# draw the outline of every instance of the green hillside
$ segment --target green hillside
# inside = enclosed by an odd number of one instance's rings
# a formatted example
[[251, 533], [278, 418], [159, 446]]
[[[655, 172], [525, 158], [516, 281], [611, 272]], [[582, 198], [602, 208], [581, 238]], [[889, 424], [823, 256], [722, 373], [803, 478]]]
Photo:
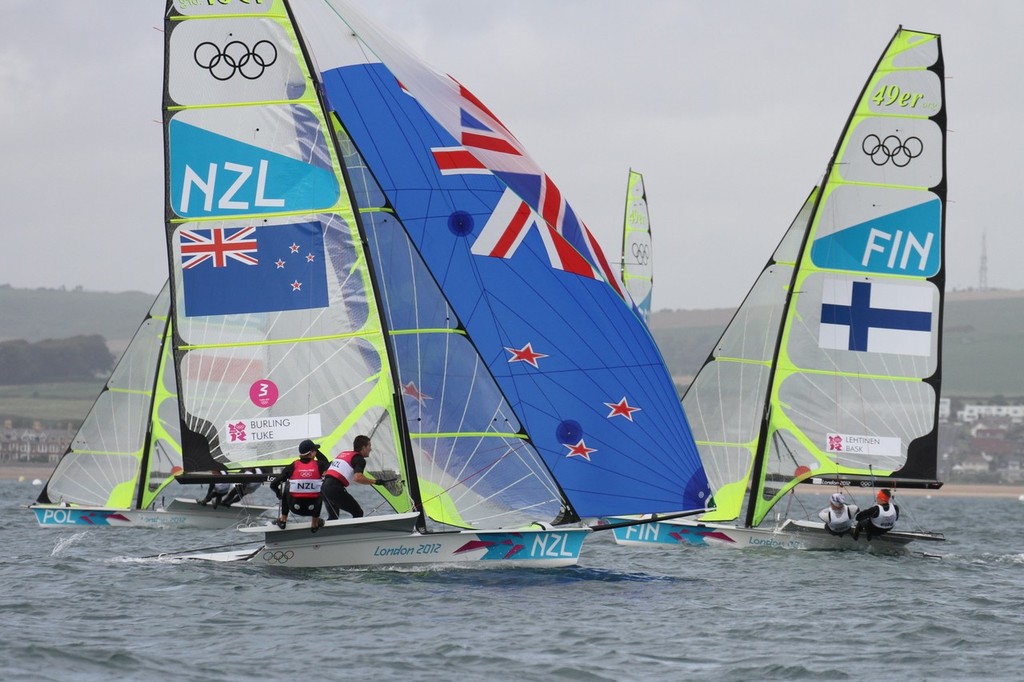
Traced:
[[20, 289], [0, 284], [0, 340], [21, 339], [31, 342], [47, 339], [58, 339], [81, 335], [101, 334], [113, 347], [123, 347], [137, 329], [156, 297], [155, 293], [130, 292], [114, 293], [58, 289]]
[[0, 416], [4, 420], [11, 420], [14, 425], [21, 427], [28, 426], [35, 420], [52, 423], [68, 422], [78, 424], [84, 419], [89, 409], [95, 401], [104, 384], [103, 380], [25, 385], [0, 386]]
[[[947, 299], [944, 323], [942, 396], [967, 398], [1024, 397], [1024, 382], [1020, 368], [1024, 366], [1024, 292], [965, 292], [951, 294]], [[680, 389], [685, 387], [702, 364], [730, 318], [733, 311], [723, 309], [699, 311], [660, 311], [651, 316], [651, 330]]]
[[[950, 295], [947, 300], [944, 343], [943, 396], [972, 399], [998, 398], [1019, 399], [1024, 393], [1020, 367], [1024, 366], [1024, 292], [975, 292]], [[43, 289], [19, 289], [0, 285], [0, 339], [24, 339], [30, 341], [87, 334], [101, 334], [113, 349], [122, 349], [137, 328], [156, 295], [137, 292], [112, 293]], [[681, 391], [704, 361], [732, 314], [731, 309], [656, 311], [651, 318], [651, 330]], [[100, 380], [73, 383], [6, 386], [0, 390], [0, 418], [80, 421], [94, 400], [104, 381]]]

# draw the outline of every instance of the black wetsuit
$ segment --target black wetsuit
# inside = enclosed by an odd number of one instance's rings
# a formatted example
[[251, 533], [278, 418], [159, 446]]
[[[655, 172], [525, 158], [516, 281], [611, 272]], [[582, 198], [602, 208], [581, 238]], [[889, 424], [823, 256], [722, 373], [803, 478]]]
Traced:
[[[294, 463], [286, 466], [271, 483], [270, 487], [281, 499], [280, 515], [285, 517], [291, 512], [304, 516], [319, 517], [322, 509], [322, 495], [314, 498], [293, 498], [289, 493], [287, 487], [282, 494], [281, 488], [282, 484], [289, 480], [294, 472]], [[331, 463], [322, 453], [317, 452], [316, 458], [321, 477]]]
[[[328, 474], [324, 479], [321, 490], [321, 498], [325, 501], [329, 520], [339, 519], [339, 511], [345, 511], [355, 518], [363, 517], [364, 513], [358, 502], [348, 491], [345, 485], [337, 478]], [[367, 462], [362, 455], [356, 455], [350, 460], [354, 473], [363, 473]]]
[[221, 505], [226, 506], [230, 506], [234, 500], [232, 499], [233, 487], [225, 492], [221, 492], [217, 490], [218, 486], [222, 486], [224, 484], [210, 483], [205, 498], [198, 500], [199, 504], [205, 505], [212, 501], [214, 509]]
[[879, 515], [879, 506], [887, 507], [891, 504], [895, 512], [895, 520], [899, 520], [899, 507], [894, 503], [888, 503], [885, 505], [876, 505], [862, 511], [856, 515], [857, 524], [853, 533], [855, 538], [859, 536], [861, 532], [866, 531], [868, 539], [882, 535], [891, 530], [880, 528], [870, 521]]

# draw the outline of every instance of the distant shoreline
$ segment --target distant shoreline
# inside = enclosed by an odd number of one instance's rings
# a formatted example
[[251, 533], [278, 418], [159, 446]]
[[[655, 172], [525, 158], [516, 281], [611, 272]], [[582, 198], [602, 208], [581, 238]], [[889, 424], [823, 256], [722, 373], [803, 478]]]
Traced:
[[[903, 489], [896, 491], [898, 495], [957, 497], [979, 497], [1024, 499], [1024, 485], [994, 484], [970, 484], [948, 483], [938, 490]], [[28, 482], [37, 479], [45, 482], [53, 471], [53, 467], [49, 465], [32, 465], [20, 464], [12, 465], [0, 464], [0, 480], [21, 480]]]
[[28, 481], [38, 478], [45, 482], [53, 471], [55, 466], [50, 465], [18, 463], [20, 464], [0, 464], [0, 480], [18, 480], [22, 478]]

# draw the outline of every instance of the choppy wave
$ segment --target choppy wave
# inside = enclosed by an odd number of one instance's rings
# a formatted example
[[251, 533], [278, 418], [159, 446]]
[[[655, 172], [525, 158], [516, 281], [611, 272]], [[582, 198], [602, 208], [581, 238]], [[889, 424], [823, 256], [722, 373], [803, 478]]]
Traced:
[[315, 679], [496, 680], [913, 680], [1016, 679], [1020, 677], [1019, 652], [1024, 623], [1024, 531], [1015, 522], [1019, 501], [934, 497], [900, 501], [914, 506], [914, 519], [947, 535], [947, 542], [926, 549], [939, 558], [878, 556], [856, 553], [753, 551], [695, 547], [623, 548], [598, 533], [587, 540], [579, 566], [566, 569], [482, 569], [463, 565], [390, 569], [285, 569], [181, 560], [177, 552], [239, 544], [237, 531], [102, 529], [41, 529], [23, 506], [34, 492], [29, 485], [0, 481], [3, 547], [0, 563], [5, 589], [0, 597], [6, 636], [0, 639], [0, 660], [5, 678], [42, 680], [179, 679], [238, 681], [307, 677]]

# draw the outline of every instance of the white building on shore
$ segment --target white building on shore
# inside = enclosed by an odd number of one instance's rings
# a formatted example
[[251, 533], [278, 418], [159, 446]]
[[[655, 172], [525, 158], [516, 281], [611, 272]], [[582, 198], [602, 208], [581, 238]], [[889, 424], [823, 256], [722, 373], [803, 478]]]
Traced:
[[[984, 418], [994, 418], [1007, 419], [1014, 423], [1024, 423], [1024, 405], [989, 405], [965, 404], [962, 410], [957, 411], [957, 421], [964, 423], [972, 423]], [[940, 420], [942, 411], [941, 398], [940, 400]]]

